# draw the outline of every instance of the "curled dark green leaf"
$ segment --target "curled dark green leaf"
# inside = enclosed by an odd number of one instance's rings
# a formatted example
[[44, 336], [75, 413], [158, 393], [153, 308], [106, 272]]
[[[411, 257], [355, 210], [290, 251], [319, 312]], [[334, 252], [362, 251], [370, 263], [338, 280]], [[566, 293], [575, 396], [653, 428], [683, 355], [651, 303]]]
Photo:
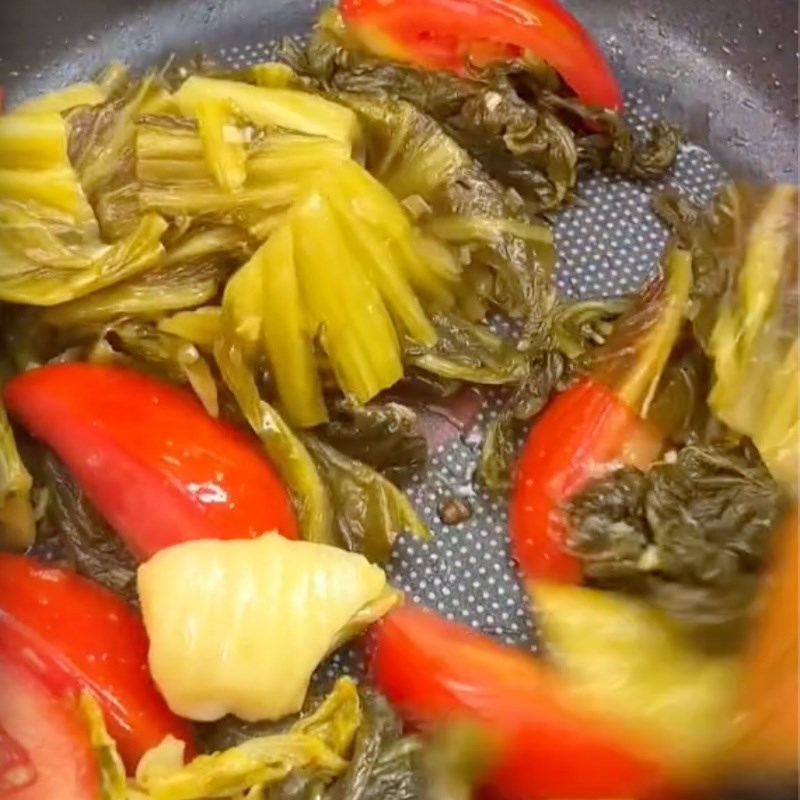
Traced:
[[453, 315], [439, 314], [433, 318], [440, 338], [433, 347], [426, 348], [411, 342], [406, 342], [405, 355], [409, 363], [416, 367], [444, 378], [485, 385], [514, 385], [523, 380], [529, 371], [526, 354], [513, 343], [496, 334], [487, 325], [470, 323]]
[[362, 553], [373, 562], [384, 563], [389, 560], [395, 539], [402, 531], [421, 538], [429, 538], [430, 533], [416, 513], [407, 497], [387, 479], [366, 465], [347, 456], [312, 435], [304, 435], [303, 440], [314, 461], [325, 484], [334, 510], [334, 525], [338, 543], [349, 550]]
[[690, 626], [741, 632], [768, 552], [771, 532], [780, 518], [785, 505], [783, 493], [751, 445], [690, 444], [669, 455], [646, 472], [624, 467], [590, 484], [568, 503], [567, 512], [570, 523], [569, 546], [582, 559], [587, 577], [597, 584], [644, 594], [677, 619]]
[[46, 492], [45, 516], [41, 524], [45, 537], [56, 540], [59, 553], [80, 573], [103, 585], [133, 603], [136, 599], [136, 561], [116, 534], [91, 505], [60, 460], [53, 453], [40, 451], [33, 460], [37, 486]]
[[318, 432], [320, 436], [339, 451], [370, 466], [395, 482], [402, 482], [425, 466], [427, 459], [427, 444], [420, 429], [418, 416], [412, 409], [397, 402], [388, 402], [362, 406], [343, 400], [334, 409], [331, 421]]

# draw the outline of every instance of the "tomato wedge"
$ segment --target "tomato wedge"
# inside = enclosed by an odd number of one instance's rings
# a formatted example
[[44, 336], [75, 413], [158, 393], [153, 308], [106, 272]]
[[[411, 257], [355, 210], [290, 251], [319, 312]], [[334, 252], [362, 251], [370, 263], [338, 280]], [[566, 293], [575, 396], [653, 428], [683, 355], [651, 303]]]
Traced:
[[625, 729], [579, 708], [555, 673], [534, 658], [417, 607], [406, 606], [392, 612], [377, 627], [370, 671], [377, 685], [410, 724], [426, 727], [451, 720], [479, 723], [496, 758], [486, 789], [497, 800], [537, 800], [547, 798], [647, 797], [665, 784], [665, 767], [656, 750]]
[[622, 105], [621, 91], [610, 67], [593, 39], [574, 17], [555, 0], [341, 0], [341, 12], [348, 29], [363, 47], [380, 56], [414, 63], [427, 68], [461, 72], [468, 58], [484, 64], [499, 59], [518, 58], [530, 53], [550, 64], [584, 103], [617, 111]]
[[266, 456], [241, 431], [209, 416], [198, 402], [184, 392], [143, 375], [115, 367], [75, 363], [43, 367], [18, 376], [5, 385], [4, 398], [9, 414], [59, 455], [97, 509], [120, 534], [137, 557], [146, 558], [163, 548], [183, 541], [206, 538], [227, 539], [254, 537], [273, 530], [291, 538], [297, 538], [297, 524], [289, 496]]
[[658, 455], [662, 445], [662, 435], [654, 426], [644, 420], [609, 388], [589, 379], [583, 379], [555, 398], [532, 429], [517, 466], [509, 520], [514, 555], [526, 577], [579, 584], [583, 573], [579, 559], [564, 548], [566, 526], [561, 511], [561, 505], [610, 464], [626, 464], [645, 469]]
[[144, 627], [137, 614], [113, 593], [67, 569], [45, 565], [25, 556], [2, 554], [0, 558], [0, 649], [16, 652], [20, 662], [44, 684], [56, 698], [75, 697], [82, 691], [89, 691], [101, 706], [109, 729], [129, 770], [133, 770], [144, 753], [170, 735], [185, 741], [191, 750], [192, 730], [189, 724], [172, 714], [151, 679], [147, 663], [148, 643]]
[[691, 255], [683, 249], [670, 248], [663, 263], [663, 275], [639, 293], [639, 302], [618, 322], [611, 338], [596, 354], [591, 376], [580, 380], [555, 398], [536, 422], [526, 442], [516, 472], [510, 514], [510, 529], [514, 554], [527, 578], [579, 583], [582, 576], [581, 562], [565, 549], [566, 528], [562, 512], [563, 504], [595, 477], [616, 466], [629, 465], [646, 470], [660, 453], [667, 431], [647, 420], [664, 371], [682, 330], [687, 313], [693, 279]]
[[19, 800], [96, 800], [100, 795], [99, 779], [95, 757], [88, 733], [75, 711], [50, 693], [45, 685], [19, 662], [15, 654], [0, 648], [0, 797]]

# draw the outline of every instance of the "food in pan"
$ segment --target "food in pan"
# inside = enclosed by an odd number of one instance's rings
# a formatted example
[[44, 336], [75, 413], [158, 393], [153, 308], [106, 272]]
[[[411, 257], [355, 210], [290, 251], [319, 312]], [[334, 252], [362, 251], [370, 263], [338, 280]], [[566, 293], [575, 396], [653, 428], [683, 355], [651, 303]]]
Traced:
[[[621, 90], [600, 51], [578, 22], [552, 0], [347, 0], [323, 12], [307, 43], [284, 43], [280, 60], [233, 71], [206, 58], [157, 65], [141, 76], [112, 63], [99, 76], [5, 110], [0, 123], [0, 671], [13, 692], [0, 705], [0, 793], [16, 800], [468, 800], [596, 800], [700, 793], [741, 742], [737, 704], [756, 710], [764, 679], [737, 697], [744, 654], [756, 664], [749, 638], [781, 524], [795, 504], [798, 420], [796, 188], [729, 185], [707, 209], [674, 195], [660, 195], [655, 208], [671, 231], [658, 274], [632, 297], [575, 302], [555, 292], [553, 215], [576, 201], [588, 173], [652, 181], [672, 168], [682, 134], [661, 121], [642, 134], [625, 119]], [[385, 570], [399, 535], [432, 536], [402, 489], [427, 463], [426, 410], [451, 406], [471, 387], [495, 387], [505, 404], [486, 432], [476, 480], [510, 501], [509, 543], [539, 621], [541, 653], [512, 647], [418, 607], [394, 588]], [[366, 661], [358, 676], [326, 686], [312, 675], [326, 656], [353, 639]]]

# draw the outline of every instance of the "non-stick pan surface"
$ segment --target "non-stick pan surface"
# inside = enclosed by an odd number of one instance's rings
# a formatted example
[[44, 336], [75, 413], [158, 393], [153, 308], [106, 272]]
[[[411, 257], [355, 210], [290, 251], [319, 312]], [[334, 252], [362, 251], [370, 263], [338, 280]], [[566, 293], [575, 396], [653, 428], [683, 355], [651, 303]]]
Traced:
[[[581, 185], [579, 202], [558, 216], [556, 223], [560, 290], [577, 296], [610, 295], [634, 289], [655, 266], [666, 235], [648, 210], [649, 195], [671, 184], [699, 201], [709, 199], [727, 173], [791, 181], [797, 180], [798, 96], [797, 7], [793, 0], [568, 0], [568, 5], [589, 28], [606, 51], [626, 89], [629, 113], [643, 119], [660, 114], [684, 126], [690, 139], [671, 174], [657, 185], [639, 185], [596, 177]], [[90, 75], [113, 58], [140, 69], [171, 54], [188, 55], [203, 51], [239, 67], [267, 58], [271, 40], [307, 31], [319, 7], [301, 0], [0, 0], [0, 79], [10, 102]], [[411, 496], [436, 535], [430, 544], [403, 542], [392, 565], [393, 579], [416, 600], [514, 643], [533, 645], [530, 614], [508, 553], [505, 502], [476, 489], [471, 481], [484, 421], [497, 408], [497, 398], [488, 397], [471, 425], [443, 439], [440, 425], [428, 472], [410, 487]], [[439, 504], [455, 498], [469, 502], [473, 515], [457, 525], [443, 526], [438, 517]]]

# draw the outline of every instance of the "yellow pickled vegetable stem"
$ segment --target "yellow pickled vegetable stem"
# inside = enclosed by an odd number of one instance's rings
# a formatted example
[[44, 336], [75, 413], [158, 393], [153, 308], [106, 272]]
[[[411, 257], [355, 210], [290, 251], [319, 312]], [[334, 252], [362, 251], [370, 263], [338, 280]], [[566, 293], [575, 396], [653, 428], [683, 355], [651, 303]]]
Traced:
[[771, 189], [757, 207], [754, 221], [745, 234], [744, 251], [728, 297], [724, 300], [710, 336], [709, 351], [714, 363], [714, 384], [709, 396], [709, 404], [718, 417], [737, 432], [753, 439], [769, 469], [796, 496], [800, 453], [800, 369], [795, 305], [798, 288], [798, 239], [797, 224], [798, 192], [795, 186], [780, 185]]
[[359, 132], [358, 120], [351, 110], [315, 95], [285, 88], [267, 88], [234, 81], [191, 76], [172, 97], [185, 116], [194, 116], [200, 102], [213, 100], [225, 102], [232, 111], [261, 127], [277, 127], [292, 131], [331, 138], [343, 142], [353, 142], [358, 138]]
[[245, 164], [247, 155], [244, 143], [227, 141], [225, 134], [225, 127], [232, 119], [226, 103], [221, 100], [202, 100], [196, 104], [195, 113], [206, 163], [217, 185], [229, 193], [242, 187], [246, 178]]
[[397, 323], [416, 341], [431, 346], [437, 341], [438, 335], [411, 286], [400, 257], [388, 237], [353, 215], [350, 202], [334, 190], [330, 194], [332, 204], [335, 208], [340, 225], [346, 230], [356, 255], [364, 265]]
[[293, 232], [299, 282], [309, 315], [341, 388], [361, 403], [365, 403], [401, 379], [403, 374], [398, 338], [390, 316], [379, 293], [346, 236], [330, 204], [319, 191], [312, 189], [295, 205], [290, 216]]
[[298, 184], [289, 182], [271, 185], [260, 188], [246, 188], [230, 194], [209, 181], [204, 181], [171, 186], [146, 185], [141, 188], [140, 199], [143, 208], [170, 216], [195, 215], [231, 212], [248, 207], [256, 207], [265, 212], [285, 208], [293, 203], [298, 191]]
[[281, 402], [281, 411], [290, 422], [301, 427], [312, 427], [328, 420], [318, 373], [316, 358], [297, 278], [292, 231], [288, 224], [283, 224], [253, 257], [261, 274], [263, 301], [262, 329], [264, 346], [272, 368]]
[[638, 352], [631, 369], [617, 390], [618, 397], [645, 416], [658, 385], [661, 375], [685, 321], [693, 281], [691, 253], [673, 246], [666, 257], [665, 266], [667, 271], [663, 300], [656, 300], [661, 306], [654, 324], [643, 335], [643, 342], [637, 343]]
[[705, 777], [714, 769], [734, 737], [737, 684], [740, 676], [738, 665], [732, 658], [702, 654], [671, 619], [642, 600], [611, 592], [542, 581], [528, 585], [545, 643], [566, 684], [583, 705], [639, 729], [642, 735], [657, 741], [679, 774], [689, 777]]
[[107, 95], [107, 89], [94, 83], [76, 83], [59, 90], [39, 96], [23, 102], [13, 109], [13, 114], [59, 113], [83, 105], [95, 105], [105, 102]]
[[421, 237], [414, 230], [402, 206], [391, 192], [370, 174], [354, 162], [341, 162], [331, 176], [343, 197], [347, 197], [350, 204], [350, 211], [381, 233], [412, 286], [438, 310], [452, 307], [454, 300], [452, 288], [448, 283], [458, 280], [459, 267], [450, 258], [450, 254], [442, 247], [437, 248], [428, 237]]
[[63, 166], [44, 170], [0, 169], [0, 202], [8, 201], [26, 205], [41, 206], [45, 218], [49, 213], [60, 214], [70, 221], [77, 221], [81, 198], [80, 187], [71, 168]]
[[205, 351], [213, 351], [214, 344], [221, 333], [221, 308], [217, 306], [207, 306], [189, 311], [183, 311], [161, 319], [158, 323], [159, 330], [177, 336], [190, 342]]
[[0, 115], [0, 168], [40, 170], [68, 165], [67, 140], [67, 133], [65, 121], [58, 113], [16, 114]]

